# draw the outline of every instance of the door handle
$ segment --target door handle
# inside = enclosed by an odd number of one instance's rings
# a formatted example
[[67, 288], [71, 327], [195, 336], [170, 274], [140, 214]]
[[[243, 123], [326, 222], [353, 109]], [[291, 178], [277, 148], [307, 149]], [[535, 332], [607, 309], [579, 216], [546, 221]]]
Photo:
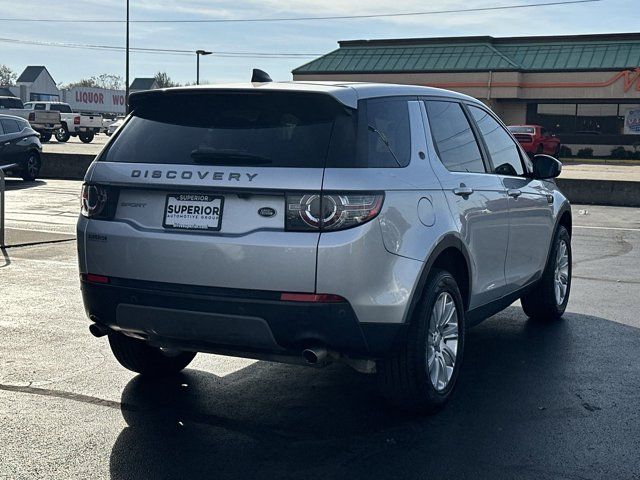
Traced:
[[522, 193], [521, 190], [517, 189], [508, 189], [507, 192], [508, 195], [514, 198], [518, 198]]
[[11, 144], [11, 141], [8, 141], [3, 144], [6, 146]]
[[456, 195], [465, 197], [471, 195], [474, 191], [472, 188], [468, 187], [459, 187], [453, 189], [453, 193]]

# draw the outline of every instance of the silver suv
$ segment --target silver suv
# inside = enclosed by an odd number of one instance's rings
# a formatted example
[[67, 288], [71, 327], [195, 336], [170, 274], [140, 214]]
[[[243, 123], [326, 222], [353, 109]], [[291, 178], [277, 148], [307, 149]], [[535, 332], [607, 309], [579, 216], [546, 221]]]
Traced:
[[377, 374], [383, 395], [402, 409], [418, 412], [436, 412], [451, 396], [462, 362], [466, 329], [521, 299], [525, 314], [539, 320], [555, 320], [565, 312], [571, 284], [571, 213], [569, 203], [554, 183], [562, 164], [543, 154], [530, 160], [506, 128], [487, 107], [473, 98], [440, 89], [399, 85], [287, 82], [170, 89], [135, 93], [130, 100], [131, 113], [86, 173], [77, 235], [83, 298], [94, 336], [107, 335], [115, 357], [126, 368], [149, 376], [180, 372], [200, 352], [315, 365], [341, 360], [361, 371]]

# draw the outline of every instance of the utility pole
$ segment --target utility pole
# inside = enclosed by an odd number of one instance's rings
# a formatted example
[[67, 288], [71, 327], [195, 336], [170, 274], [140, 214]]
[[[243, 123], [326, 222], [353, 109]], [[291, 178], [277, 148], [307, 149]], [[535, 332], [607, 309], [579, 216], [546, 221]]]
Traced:
[[125, 85], [125, 111], [127, 115], [129, 112], [129, 88], [130, 84], [129, 75], [129, 0], [126, 0], [126, 62]]
[[202, 50], [198, 50], [194, 53], [196, 53], [197, 59], [197, 66], [196, 85], [199, 85], [200, 71], [200, 55], [210, 55], [214, 52]]

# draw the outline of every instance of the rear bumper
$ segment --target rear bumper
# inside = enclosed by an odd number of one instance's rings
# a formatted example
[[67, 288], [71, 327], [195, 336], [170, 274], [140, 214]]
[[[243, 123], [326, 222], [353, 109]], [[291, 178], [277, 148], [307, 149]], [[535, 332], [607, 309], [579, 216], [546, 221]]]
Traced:
[[349, 302], [331, 303], [312, 303], [279, 301], [279, 292], [238, 290], [137, 281], [111, 278], [109, 284], [96, 284], [82, 281], [82, 291], [85, 309], [92, 320], [108, 328], [146, 339], [153, 345], [190, 350], [250, 357], [261, 354], [299, 356], [304, 348], [320, 345], [343, 354], [359, 358], [374, 358], [383, 356], [392, 349], [402, 329], [403, 324], [383, 324], [359, 323]]

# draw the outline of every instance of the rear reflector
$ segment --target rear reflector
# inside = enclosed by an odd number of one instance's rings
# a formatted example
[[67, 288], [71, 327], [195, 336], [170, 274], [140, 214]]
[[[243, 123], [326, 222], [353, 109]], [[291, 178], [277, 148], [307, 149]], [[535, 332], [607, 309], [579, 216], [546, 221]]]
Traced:
[[87, 282], [94, 283], [98, 283], [105, 284], [109, 283], [109, 277], [100, 275], [92, 274], [91, 275], [90, 273], [85, 275], [85, 279]]
[[280, 299], [280, 300], [285, 301], [303, 302], [322, 303], [334, 303], [347, 301], [342, 297], [337, 295], [329, 294], [322, 294], [300, 293], [282, 293]]

